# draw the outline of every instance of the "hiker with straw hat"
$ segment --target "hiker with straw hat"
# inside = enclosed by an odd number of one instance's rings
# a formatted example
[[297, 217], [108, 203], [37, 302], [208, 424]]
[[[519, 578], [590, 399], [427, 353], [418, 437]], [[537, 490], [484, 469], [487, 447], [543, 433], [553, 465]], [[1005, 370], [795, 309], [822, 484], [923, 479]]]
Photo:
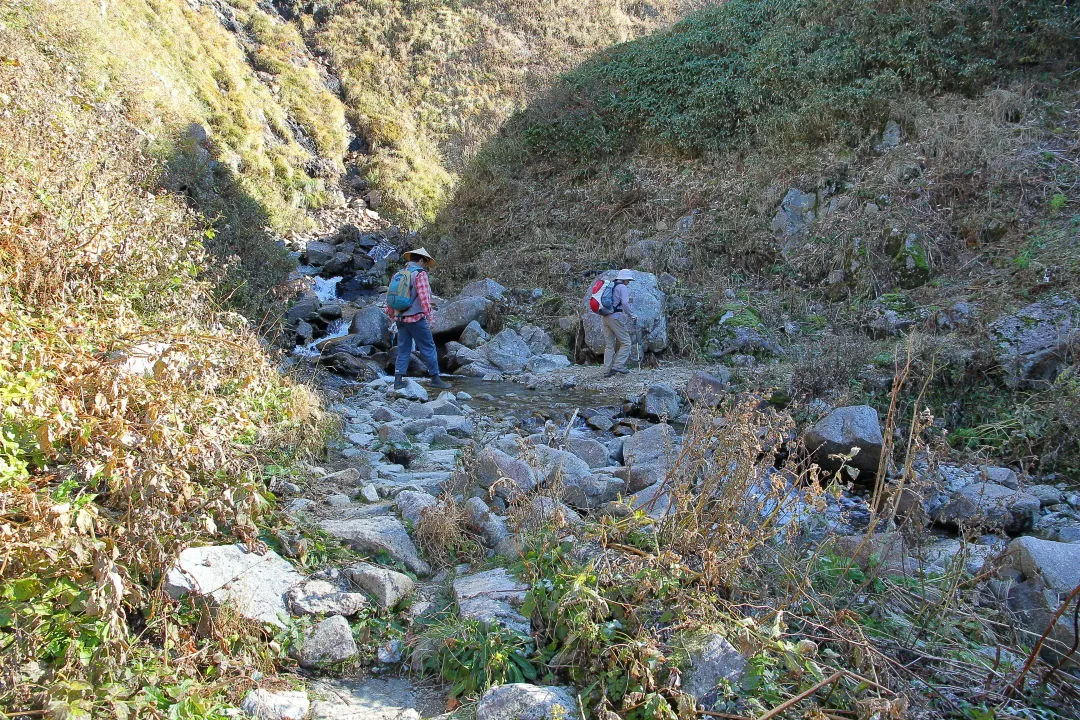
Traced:
[[392, 277], [387, 293], [387, 314], [397, 329], [397, 354], [395, 364], [395, 389], [405, 388], [405, 379], [414, 346], [420, 355], [431, 379], [431, 386], [437, 388], [449, 388], [450, 384], [443, 380], [440, 374], [436, 349], [430, 325], [435, 319], [427, 270], [435, 267], [436, 261], [424, 247], [405, 252], [406, 266]]

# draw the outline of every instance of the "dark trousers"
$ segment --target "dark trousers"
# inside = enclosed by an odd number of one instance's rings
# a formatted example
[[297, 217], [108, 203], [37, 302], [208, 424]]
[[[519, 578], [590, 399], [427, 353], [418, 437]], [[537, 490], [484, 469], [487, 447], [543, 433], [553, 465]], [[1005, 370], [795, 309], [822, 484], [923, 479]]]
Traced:
[[406, 375], [414, 345], [426, 367], [430, 376], [439, 377], [439, 369], [436, 348], [426, 317], [416, 322], [398, 322], [397, 354], [395, 366], [395, 375]]

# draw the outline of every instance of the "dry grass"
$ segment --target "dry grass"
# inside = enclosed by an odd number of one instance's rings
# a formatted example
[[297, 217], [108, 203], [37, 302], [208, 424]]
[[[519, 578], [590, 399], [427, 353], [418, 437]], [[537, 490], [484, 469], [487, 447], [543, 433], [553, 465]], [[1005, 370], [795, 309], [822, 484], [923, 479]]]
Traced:
[[484, 558], [486, 551], [478, 536], [469, 529], [468, 516], [463, 506], [457, 503], [452, 497], [443, 496], [438, 504], [424, 509], [414, 534], [417, 546], [437, 567], [452, 567], [462, 563], [474, 563]]

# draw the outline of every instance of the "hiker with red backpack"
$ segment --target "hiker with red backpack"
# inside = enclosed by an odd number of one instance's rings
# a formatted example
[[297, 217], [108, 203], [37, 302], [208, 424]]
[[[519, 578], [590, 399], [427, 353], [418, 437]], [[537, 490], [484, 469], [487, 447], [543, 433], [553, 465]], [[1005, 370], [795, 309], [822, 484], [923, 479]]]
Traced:
[[604, 377], [609, 378], [617, 374], [625, 374], [630, 371], [625, 367], [632, 348], [630, 328], [637, 323], [637, 317], [633, 314], [628, 284], [634, 280], [633, 272], [628, 269], [621, 269], [613, 280], [598, 279], [591, 288], [588, 303], [590, 309], [601, 316], [605, 341], [604, 362]]
[[430, 326], [434, 319], [434, 311], [427, 271], [437, 264], [425, 248], [420, 248], [404, 253], [406, 265], [391, 278], [387, 293], [387, 314], [397, 329], [397, 354], [395, 364], [395, 389], [405, 388], [405, 379], [414, 346], [419, 353], [431, 378], [430, 385], [436, 388], [447, 388], [451, 387], [440, 375], [436, 348]]

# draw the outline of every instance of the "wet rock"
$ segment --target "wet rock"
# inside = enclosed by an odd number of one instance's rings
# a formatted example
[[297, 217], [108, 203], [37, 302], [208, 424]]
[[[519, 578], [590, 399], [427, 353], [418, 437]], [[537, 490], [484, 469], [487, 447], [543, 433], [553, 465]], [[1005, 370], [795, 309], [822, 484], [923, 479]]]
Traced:
[[345, 574], [348, 579], [371, 596], [380, 607], [386, 609], [395, 607], [399, 602], [412, 594], [416, 587], [414, 581], [406, 575], [392, 570], [368, 563], [359, 563], [346, 569]]
[[459, 342], [467, 348], [474, 349], [487, 342], [491, 336], [482, 328], [478, 322], [472, 321], [466, 326], [461, 335]]
[[357, 657], [359, 652], [347, 620], [338, 614], [327, 618], [305, 633], [297, 657], [301, 666], [307, 668], [323, 668], [338, 663], [347, 661]]
[[507, 329], [499, 333], [478, 350], [487, 360], [491, 365], [505, 372], [517, 373], [522, 371], [533, 354], [532, 351], [522, 338], [513, 330]]
[[1045, 385], [1055, 379], [1080, 341], [1080, 304], [1071, 296], [1056, 296], [1027, 306], [1014, 314], [1001, 317], [990, 325], [991, 336], [995, 343], [998, 361], [1005, 372], [1008, 383], [1013, 386]]
[[464, 576], [453, 582], [453, 592], [462, 617], [471, 618], [493, 625], [497, 625], [527, 635], [531, 632], [531, 622], [515, 609], [524, 603], [529, 586], [513, 577], [505, 567], [491, 570]]
[[368, 604], [365, 596], [359, 593], [346, 592], [329, 581], [318, 579], [307, 579], [289, 590], [286, 594], [286, 600], [293, 615], [333, 615], [352, 616], [364, 609]]
[[523, 493], [531, 492], [537, 486], [537, 477], [535, 471], [525, 463], [496, 448], [487, 447], [477, 457], [477, 474], [482, 487], [486, 490], [493, 490], [496, 495], [506, 500], [514, 499]]
[[430, 566], [420, 558], [416, 548], [401, 522], [393, 517], [372, 517], [341, 520], [324, 520], [321, 524], [321, 528], [330, 535], [346, 541], [356, 550], [370, 554], [385, 552], [393, 559], [402, 563], [418, 575], [424, 576], [430, 573]]
[[470, 283], [463, 288], [460, 294], [461, 298], [470, 297], [479, 297], [488, 299], [494, 301], [502, 301], [508, 289], [493, 279], [488, 278]]
[[305, 254], [307, 264], [315, 266], [323, 266], [332, 259], [337, 249], [332, 244], [319, 241], [309, 241], [306, 247]]
[[1027, 536], [1015, 539], [1009, 545], [1002, 567], [1018, 569], [1027, 578], [1041, 578], [1047, 587], [1059, 593], [1068, 593], [1080, 584], [1080, 544], [1055, 542]]
[[686, 397], [692, 403], [709, 407], [718, 407], [727, 395], [731, 380], [731, 373], [722, 368], [716, 375], [703, 371], [695, 372], [688, 382], [686, 389]]
[[429, 493], [407, 490], [399, 493], [395, 498], [395, 502], [402, 519], [408, 521], [414, 529], [419, 523], [423, 515], [424, 510], [438, 504], [437, 498]]
[[677, 435], [672, 427], [666, 424], [658, 424], [637, 432], [626, 439], [623, 446], [623, 452], [625, 463], [629, 470], [627, 481], [627, 491], [633, 493], [643, 489], [661, 480], [665, 477], [678, 450], [679, 445]]
[[477, 706], [477, 720], [566, 720], [579, 717], [580, 713], [575, 690], [569, 687], [547, 686], [543, 687], [521, 683], [516, 683], [494, 687], [485, 692]]
[[989, 532], [1000, 530], [1010, 533], [1016, 533], [1031, 528], [1040, 508], [1040, 503], [1037, 497], [993, 483], [975, 482], [954, 493], [946, 504], [933, 515], [934, 521], [947, 525], [982, 529]]
[[534, 356], [528, 360], [525, 366], [525, 370], [530, 373], [541, 374], [549, 373], [555, 370], [571, 366], [570, 360], [565, 355], [551, 354], [541, 354]]
[[208, 596], [221, 605], [228, 605], [245, 618], [283, 627], [288, 614], [284, 599], [284, 593], [304, 579], [290, 563], [273, 551], [260, 554], [248, 552], [243, 545], [229, 545], [189, 548], [181, 552], [175, 566], [166, 573], [165, 590], [174, 600], [187, 595]]
[[876, 473], [882, 452], [883, 440], [877, 411], [868, 405], [838, 408], [819, 421], [805, 434], [804, 441], [806, 446], [813, 454], [814, 459], [821, 467], [832, 470], [838, 468], [838, 463], [827, 456], [833, 454], [848, 454], [854, 447], [859, 449], [850, 464], [864, 473]]
[[718, 634], [711, 634], [694, 642], [689, 654], [688, 666], [684, 674], [683, 690], [691, 695], [707, 708], [711, 708], [717, 699], [717, 686], [724, 680], [733, 688], [738, 688], [746, 670], [748, 663], [741, 653], [722, 636]]
[[302, 321], [310, 321], [315, 320], [318, 316], [318, 312], [321, 302], [315, 293], [310, 291], [304, 293], [285, 313], [286, 321], [294, 325]]
[[495, 304], [492, 301], [484, 297], [470, 296], [457, 299], [439, 308], [435, 315], [435, 320], [432, 326], [432, 333], [438, 341], [443, 342], [457, 338], [471, 322], [477, 322], [482, 326], [486, 324]]
[[383, 310], [373, 305], [359, 310], [352, 318], [349, 331], [360, 345], [369, 345], [384, 348], [390, 348], [389, 319]]
[[[631, 302], [634, 314], [638, 317], [638, 325], [644, 351], [659, 353], [666, 349], [668, 345], [666, 306], [667, 300], [666, 295], [659, 287], [655, 274], [633, 271], [634, 280], [630, 285]], [[585, 341], [589, 349], [596, 354], [602, 354], [604, 350], [604, 340], [601, 316], [586, 309], [581, 315], [584, 326]], [[613, 279], [616, 271], [612, 270], [602, 274], [607, 279]]]
[[310, 707], [310, 702], [306, 692], [298, 691], [283, 691], [273, 692], [258, 688], [248, 692], [241, 704], [241, 710], [248, 715], [259, 720], [302, 720], [307, 717]]

